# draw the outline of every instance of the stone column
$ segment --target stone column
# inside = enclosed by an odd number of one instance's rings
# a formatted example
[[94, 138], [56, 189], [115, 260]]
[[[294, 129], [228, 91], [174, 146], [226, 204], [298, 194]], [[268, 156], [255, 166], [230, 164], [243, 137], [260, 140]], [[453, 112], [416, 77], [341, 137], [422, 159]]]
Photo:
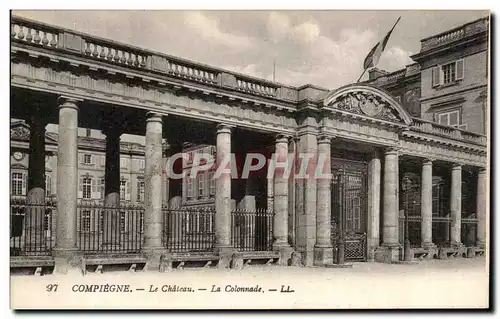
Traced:
[[422, 164], [421, 194], [421, 239], [422, 247], [427, 248], [434, 246], [432, 239], [432, 180], [433, 176], [432, 167], [432, 161], [428, 159], [425, 159]]
[[367, 218], [368, 222], [367, 233], [368, 240], [367, 245], [368, 246], [367, 253], [367, 261], [374, 261], [374, 257], [375, 251], [380, 244], [380, 199], [381, 167], [381, 163], [378, 150], [372, 154], [372, 157], [368, 165], [368, 214]]
[[487, 209], [487, 170], [483, 168], [478, 171], [477, 190], [477, 209], [476, 216], [478, 220], [477, 231], [476, 246], [481, 248], [485, 248], [486, 238], [486, 231]]
[[77, 100], [70, 98], [61, 97], [59, 109], [58, 137], [57, 184], [57, 197], [56, 232], [55, 245], [53, 252], [55, 263], [55, 273], [67, 273], [69, 269], [75, 267], [74, 258], [77, 252], [77, 202], [78, 180], [78, 142], [77, 138], [78, 134], [78, 113]]
[[145, 201], [144, 224], [144, 243], [142, 248], [147, 256], [147, 260], [146, 269], [158, 270], [160, 255], [163, 249], [162, 242], [163, 219], [162, 210], [162, 115], [151, 112], [147, 113], [146, 127], [145, 150]]
[[[215, 203], [216, 211], [215, 218], [216, 250], [221, 255], [225, 255], [231, 251], [231, 175], [230, 173], [231, 169], [230, 165], [235, 163], [227, 162], [226, 171], [219, 176], [216, 176], [216, 186]], [[223, 165], [226, 158], [231, 156], [231, 127], [223, 124], [220, 124], [217, 129], [216, 148], [216, 163], [218, 171], [220, 165]]]
[[[273, 245], [274, 249], [277, 250], [288, 246], [288, 193], [288, 177], [284, 175], [285, 168], [279, 166], [279, 164], [277, 166], [274, 171], [274, 198], [273, 202], [274, 206], [274, 220], [273, 235], [275, 239]], [[287, 161], [288, 155], [288, 138], [282, 135], [278, 135], [275, 144], [275, 159], [277, 163], [280, 163]]]
[[122, 133], [121, 129], [117, 125], [109, 124], [110, 125], [103, 129], [103, 132], [106, 136], [105, 174], [105, 196], [104, 203], [108, 208], [103, 211], [103, 236], [102, 241], [104, 250], [110, 249], [111, 250], [120, 243], [119, 217], [120, 193], [120, 137]]
[[45, 208], [45, 129], [46, 123], [39, 111], [38, 107], [34, 107], [36, 114], [32, 114], [29, 121], [30, 129], [29, 154], [28, 181], [27, 204], [27, 215], [25, 221], [27, 224], [26, 231], [27, 241], [25, 244], [27, 251], [36, 251], [45, 250], [45, 239], [43, 227]]
[[382, 254], [381, 261], [376, 252], [375, 258], [380, 261], [390, 263], [399, 260], [399, 249], [398, 232], [399, 226], [398, 219], [399, 215], [398, 206], [398, 182], [399, 180], [398, 149], [390, 148], [385, 151], [383, 186], [383, 239], [381, 250]]
[[[309, 179], [298, 176], [295, 178], [296, 184], [296, 233], [295, 248], [301, 252], [301, 261], [304, 266], [314, 266], [314, 247], [316, 243], [316, 222], [317, 186], [314, 177], [314, 170], [306, 172], [311, 176]], [[302, 155], [303, 159], [308, 154], [312, 154], [316, 155], [318, 151], [317, 137], [314, 131], [310, 130], [300, 132], [297, 144], [297, 156]], [[315, 167], [313, 157], [309, 161], [310, 166]], [[297, 161], [297, 163], [299, 173], [303, 164]], [[296, 161], [299, 159], [296, 156]]]
[[[296, 238], [296, 232], [295, 234], [296, 226], [296, 215], [295, 210], [296, 197], [295, 190], [296, 186], [295, 179], [295, 173], [296, 165], [295, 161], [291, 166], [291, 173], [289, 177], [288, 186], [288, 233], [290, 237], [290, 245], [295, 248]], [[289, 144], [288, 150], [290, 156], [297, 157], [296, 149], [296, 142], [294, 138], [291, 138]]]
[[451, 224], [451, 228], [450, 241], [452, 246], [461, 246], [461, 207], [462, 175], [462, 165], [454, 164], [452, 168], [451, 175], [451, 191], [450, 202]]
[[321, 136], [318, 140], [318, 163], [320, 159], [324, 160], [324, 166], [317, 168], [320, 173], [317, 177], [317, 190], [316, 224], [315, 264], [318, 265], [325, 265], [333, 263], [333, 247], [331, 241], [331, 156], [331, 138], [326, 136]]

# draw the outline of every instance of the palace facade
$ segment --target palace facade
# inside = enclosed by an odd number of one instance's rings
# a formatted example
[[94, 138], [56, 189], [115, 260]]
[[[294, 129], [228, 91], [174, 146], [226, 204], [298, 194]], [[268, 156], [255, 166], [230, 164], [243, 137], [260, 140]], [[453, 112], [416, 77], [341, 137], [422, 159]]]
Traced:
[[[480, 19], [421, 41], [421, 51], [412, 57], [415, 63], [393, 73], [372, 68], [367, 81], [330, 90], [308, 84], [300, 87], [287, 86], [182, 59], [23, 18], [11, 18], [11, 136], [11, 268], [34, 268], [38, 272], [101, 269], [110, 265], [128, 265], [161, 271], [190, 263], [234, 268], [250, 262], [330, 266], [348, 261], [398, 262], [426, 258], [473, 257], [484, 253], [488, 238], [488, 98], [489, 18]], [[257, 152], [270, 159], [273, 154], [281, 158], [290, 155], [301, 160], [299, 154], [309, 153], [326, 157], [325, 177], [306, 179], [276, 171], [272, 179], [266, 177], [268, 162], [262, 172], [245, 179], [233, 179], [227, 173], [214, 180], [214, 168], [200, 173], [194, 178], [170, 179], [165, 173], [166, 160], [182, 151], [190, 159], [172, 169], [178, 173], [191, 171], [195, 152], [213, 154], [217, 165], [227, 153], [236, 153], [236, 168], [241, 171], [245, 154]], [[145, 144], [120, 140], [125, 135], [145, 136]], [[47, 124], [57, 124], [58, 133], [46, 132]]]

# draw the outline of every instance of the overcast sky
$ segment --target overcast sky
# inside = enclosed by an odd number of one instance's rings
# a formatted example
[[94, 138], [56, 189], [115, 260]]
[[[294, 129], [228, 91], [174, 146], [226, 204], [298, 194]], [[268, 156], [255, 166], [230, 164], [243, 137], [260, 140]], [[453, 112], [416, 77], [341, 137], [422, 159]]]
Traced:
[[276, 80], [280, 83], [297, 86], [309, 83], [332, 89], [356, 81], [362, 71], [362, 64], [366, 55], [391, 27], [398, 17], [402, 17], [392, 36], [378, 66], [391, 72], [412, 63], [409, 56], [419, 51], [421, 39], [487, 15], [487, 11], [30, 11], [14, 11], [17, 15], [78, 30], [84, 32], [216, 66], [222, 68], [272, 80], [273, 60], [276, 59]]

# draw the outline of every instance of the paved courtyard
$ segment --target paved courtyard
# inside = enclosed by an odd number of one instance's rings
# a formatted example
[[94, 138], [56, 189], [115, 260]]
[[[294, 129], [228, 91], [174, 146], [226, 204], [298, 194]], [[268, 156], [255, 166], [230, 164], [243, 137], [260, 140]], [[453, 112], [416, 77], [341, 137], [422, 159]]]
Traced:
[[[355, 263], [352, 268], [337, 269], [327, 268], [306, 268], [263, 266], [252, 266], [241, 270], [195, 269], [174, 270], [166, 273], [124, 272], [110, 272], [102, 274], [74, 275], [63, 276], [53, 275], [39, 277], [27, 276], [11, 276], [11, 304], [13, 308], [33, 307], [82, 308], [163, 308], [168, 309], [191, 308], [248, 308], [326, 308], [330, 309], [349, 308], [415, 308], [436, 307], [483, 308], [488, 306], [488, 268], [485, 258], [422, 261], [417, 264], [408, 265], [371, 263]], [[47, 292], [47, 286], [58, 284], [57, 291]], [[107, 289], [121, 289], [126, 292], [108, 292]]]

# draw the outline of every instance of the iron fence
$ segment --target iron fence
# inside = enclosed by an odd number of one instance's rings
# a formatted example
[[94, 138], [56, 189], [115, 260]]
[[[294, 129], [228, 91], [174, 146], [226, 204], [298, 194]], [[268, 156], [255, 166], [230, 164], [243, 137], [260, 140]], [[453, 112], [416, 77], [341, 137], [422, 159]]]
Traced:
[[237, 210], [232, 212], [231, 217], [231, 228], [232, 230], [231, 245], [239, 251], [268, 251], [272, 250], [273, 232], [273, 213], [266, 210], [259, 210], [251, 211]]
[[79, 249], [85, 254], [127, 253], [140, 253], [143, 237], [144, 219], [144, 208], [141, 206], [123, 205], [115, 206], [109, 206], [99, 203], [82, 203], [78, 203], [77, 218], [77, 233], [78, 239], [77, 244]]
[[451, 218], [449, 214], [445, 216], [432, 216], [432, 235], [433, 241], [437, 246], [442, 247], [446, 247], [450, 246], [451, 242], [450, 238], [451, 230]]
[[478, 222], [473, 213], [473, 215], [466, 218], [462, 218], [461, 221], [461, 243], [468, 247], [476, 246], [477, 230], [477, 226]]
[[54, 218], [56, 207], [55, 203], [51, 201], [47, 201], [44, 203], [28, 203], [23, 199], [12, 199], [10, 207], [10, 256], [43, 256], [50, 255], [54, 242], [55, 231]]
[[408, 230], [408, 236], [410, 243], [410, 247], [421, 247], [421, 232], [422, 220], [421, 216], [411, 215], [408, 218], [408, 224], [404, 216], [399, 216], [399, 243], [404, 246], [405, 236]]
[[172, 252], [212, 252], [215, 244], [215, 210], [212, 208], [189, 208], [173, 209], [163, 208], [163, 214], [164, 218], [163, 245]]

